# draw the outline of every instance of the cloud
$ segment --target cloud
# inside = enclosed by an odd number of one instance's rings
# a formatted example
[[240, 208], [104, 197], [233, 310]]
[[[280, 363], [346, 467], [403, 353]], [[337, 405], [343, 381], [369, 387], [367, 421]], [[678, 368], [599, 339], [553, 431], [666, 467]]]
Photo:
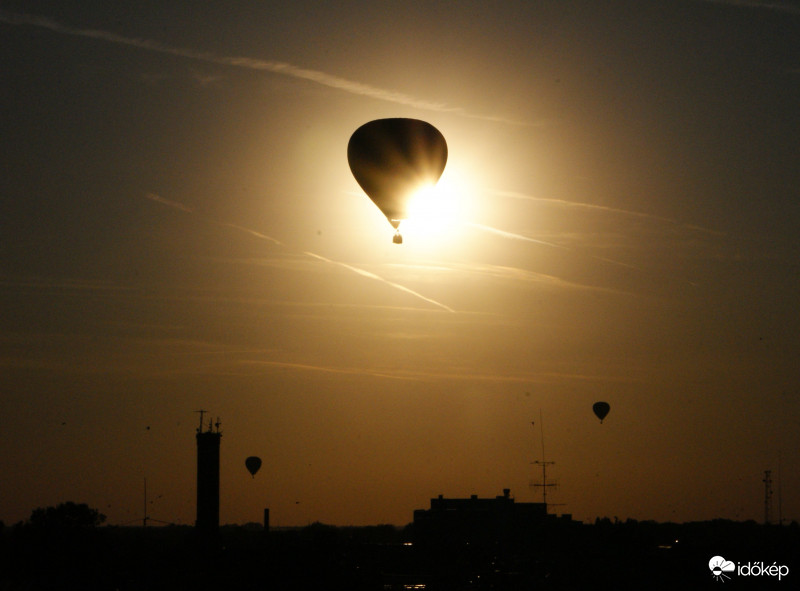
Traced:
[[[566, 246], [540, 240], [519, 234], [505, 231], [485, 225], [473, 223], [469, 223], [466, 225], [480, 230], [507, 238], [517, 240], [527, 241], [552, 247], [572, 251], [575, 250]], [[590, 257], [597, 260], [611, 264], [633, 269], [638, 269], [635, 266], [608, 258], [595, 255], [587, 255]]]
[[781, 3], [771, 2], [765, 2], [757, 0], [699, 0], [703, 3], [716, 4], [747, 8], [769, 10], [789, 14], [800, 15], [800, 7]]
[[543, 283], [566, 289], [577, 290], [587, 290], [622, 295], [633, 295], [626, 292], [615, 289], [593, 285], [588, 285], [566, 280], [555, 276], [515, 267], [499, 265], [494, 265], [487, 264], [483, 265], [474, 265], [470, 267], [473, 272], [479, 273], [498, 278], [537, 283]]
[[675, 220], [669, 218], [641, 212], [587, 203], [564, 200], [560, 199], [539, 197], [512, 191], [501, 191], [497, 190], [492, 192], [494, 195], [507, 198], [516, 199], [572, 208], [600, 211], [656, 220], [676, 224]]
[[[311, 82], [351, 94], [375, 99], [424, 110], [455, 114], [465, 117], [524, 126], [534, 125], [530, 122], [516, 121], [497, 116], [488, 116], [472, 114], [459, 107], [450, 106], [442, 102], [429, 101], [396, 91], [377, 87], [316, 70], [301, 67], [285, 62], [238, 56], [222, 56], [209, 52], [171, 46], [151, 39], [128, 37], [109, 31], [83, 28], [66, 25], [48, 18], [34, 15], [17, 13], [0, 10], [0, 22], [18, 26], [30, 26], [42, 28], [61, 34], [99, 40], [106, 42], [208, 63], [282, 75]], [[540, 122], [535, 125], [547, 125], [550, 122]]]
[[181, 203], [164, 198], [154, 193], [147, 192], [145, 195], [146, 198], [166, 206], [183, 211], [189, 213], [193, 213], [196, 211], [192, 208]]
[[120, 284], [107, 280], [72, 278], [29, 277], [17, 279], [0, 277], [0, 286], [6, 287], [26, 289], [70, 290], [81, 291], [98, 291], [129, 292], [133, 290], [132, 286]]
[[[438, 301], [427, 297], [398, 283], [393, 282], [373, 273], [342, 262], [333, 260], [318, 254], [302, 250], [302, 254], [317, 260], [340, 266], [364, 277], [378, 281], [404, 292], [454, 314], [455, 310]], [[230, 228], [256, 237], [260, 239], [269, 241], [276, 245], [285, 246], [285, 244], [277, 239], [252, 229], [239, 225], [210, 218], [206, 218], [222, 227]], [[154, 193], [149, 192], [145, 194], [145, 198], [178, 210], [193, 214], [197, 213], [194, 209], [179, 202], [166, 199]]]
[[220, 222], [220, 225], [234, 229], [239, 231], [244, 232], [261, 239], [265, 240], [270, 241], [277, 245], [283, 245], [282, 242], [272, 237], [254, 230], [236, 224], [224, 222]]
[[414, 296], [422, 300], [432, 304], [454, 314], [455, 310], [437, 301], [427, 297], [404, 286], [388, 280], [380, 276], [370, 272], [347, 264], [342, 262], [332, 260], [317, 254], [305, 251], [304, 254], [329, 263], [341, 266], [362, 276], [382, 282], [394, 288]]
[[565, 246], [532, 238], [527, 236], [502, 230], [481, 224], [468, 222], [466, 225], [473, 228], [489, 233], [511, 239], [531, 242], [555, 248], [568, 249]]
[[518, 374], [511, 374], [505, 371], [480, 373], [457, 367], [441, 371], [397, 369], [378, 369], [355, 367], [338, 367], [272, 360], [248, 360], [237, 362], [242, 367], [282, 368], [292, 370], [365, 376], [399, 380], [418, 381], [438, 381], [522, 383], [557, 383], [566, 381], [585, 382], [602, 382], [631, 383], [639, 380], [628, 375], [598, 375], [575, 373], [551, 372], [538, 372]]
[[624, 209], [582, 202], [578, 202], [560, 199], [540, 197], [517, 192], [494, 190], [491, 194], [501, 197], [535, 202], [568, 208], [588, 210], [621, 215], [654, 221], [661, 222], [697, 232], [720, 236], [725, 234], [724, 232], [692, 224], [682, 223], [674, 219], [638, 211]]
[[[421, 271], [460, 273], [478, 275], [495, 279], [526, 283], [544, 284], [565, 289], [579, 291], [592, 291], [620, 295], [636, 295], [622, 290], [571, 281], [552, 275], [512, 266], [480, 263], [460, 263], [452, 262], [445, 265], [431, 265], [427, 266], [419, 265], [395, 264], [391, 266], [398, 268], [408, 268]], [[460, 315], [469, 314], [484, 316], [492, 313], [473, 311], [458, 311]]]

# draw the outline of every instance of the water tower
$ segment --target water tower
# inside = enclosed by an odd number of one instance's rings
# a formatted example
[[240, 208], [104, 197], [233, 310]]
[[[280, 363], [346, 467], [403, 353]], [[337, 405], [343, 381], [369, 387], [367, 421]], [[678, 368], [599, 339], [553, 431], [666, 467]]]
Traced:
[[206, 533], [216, 533], [219, 529], [219, 495], [220, 473], [220, 446], [221, 436], [219, 418], [214, 424], [209, 420], [207, 426], [203, 425], [203, 416], [207, 411], [200, 410], [200, 424], [196, 432], [197, 448], [197, 509], [196, 526], [197, 530]]

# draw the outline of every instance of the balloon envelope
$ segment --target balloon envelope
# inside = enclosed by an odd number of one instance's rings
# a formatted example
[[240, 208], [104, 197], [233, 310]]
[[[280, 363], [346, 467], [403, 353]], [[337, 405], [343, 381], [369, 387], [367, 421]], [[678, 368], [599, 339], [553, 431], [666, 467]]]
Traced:
[[357, 182], [394, 227], [398, 227], [400, 221], [407, 218], [407, 207], [409, 199], [420, 187], [437, 182], [444, 169], [448, 154], [446, 141], [440, 132], [433, 125], [420, 120], [404, 118], [391, 118], [371, 121], [359, 127], [352, 135], [348, 143], [347, 153], [350, 169]]
[[607, 416], [610, 410], [610, 405], [606, 402], [599, 401], [593, 404], [593, 410], [595, 415], [599, 418], [602, 424], [603, 419]]
[[255, 476], [256, 472], [260, 469], [262, 462], [259, 457], [252, 456], [245, 459], [245, 465], [246, 467], [253, 477]]

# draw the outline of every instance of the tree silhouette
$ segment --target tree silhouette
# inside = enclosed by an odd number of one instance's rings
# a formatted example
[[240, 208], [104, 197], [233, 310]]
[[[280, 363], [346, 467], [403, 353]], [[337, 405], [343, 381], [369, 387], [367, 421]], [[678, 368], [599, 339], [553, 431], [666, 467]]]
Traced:
[[29, 524], [33, 527], [47, 529], [70, 529], [95, 527], [103, 523], [107, 519], [105, 515], [83, 503], [66, 502], [54, 507], [41, 508], [34, 509], [29, 519]]

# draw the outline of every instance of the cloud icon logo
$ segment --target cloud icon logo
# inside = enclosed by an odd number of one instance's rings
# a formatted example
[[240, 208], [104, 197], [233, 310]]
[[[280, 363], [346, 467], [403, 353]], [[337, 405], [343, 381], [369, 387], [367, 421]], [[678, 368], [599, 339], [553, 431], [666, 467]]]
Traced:
[[733, 572], [735, 569], [734, 562], [726, 560], [721, 556], [713, 556], [709, 562], [709, 568], [711, 571], [713, 577], [718, 580], [729, 579], [731, 578], [724, 573]]

